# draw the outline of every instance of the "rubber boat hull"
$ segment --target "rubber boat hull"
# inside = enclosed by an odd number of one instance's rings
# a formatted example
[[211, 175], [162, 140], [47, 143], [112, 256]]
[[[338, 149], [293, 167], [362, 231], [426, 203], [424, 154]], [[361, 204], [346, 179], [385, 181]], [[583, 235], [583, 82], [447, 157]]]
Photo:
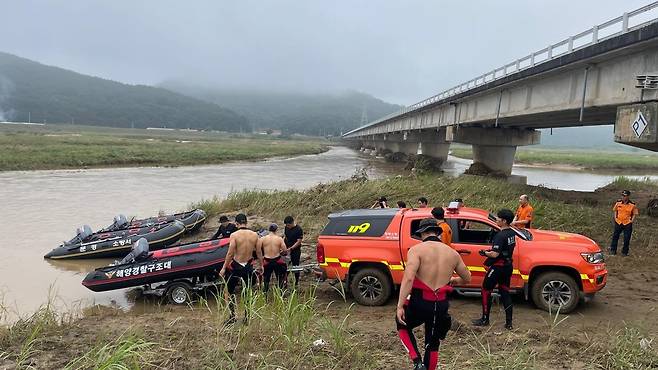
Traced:
[[98, 292], [120, 289], [186, 278], [200, 277], [216, 274], [221, 270], [228, 250], [229, 239], [219, 239], [187, 244], [150, 253], [149, 257], [139, 262], [99, 268], [89, 273], [82, 282], [84, 286], [93, 291]]
[[179, 221], [174, 221], [168, 223], [151, 227], [136, 228], [104, 233], [96, 233], [87, 238], [82, 242], [61, 245], [44, 256], [44, 258], [57, 259], [113, 258], [126, 256], [130, 251], [133, 243], [141, 238], [145, 238], [149, 243], [150, 250], [155, 250], [164, 248], [178, 241], [186, 231], [185, 225]]
[[194, 232], [201, 228], [201, 227], [207, 218], [206, 212], [200, 209], [196, 209], [190, 211], [169, 215], [154, 217], [138, 220], [133, 220], [126, 228], [134, 228], [147, 227], [172, 222], [178, 220], [184, 224], [187, 232], [190, 233]]

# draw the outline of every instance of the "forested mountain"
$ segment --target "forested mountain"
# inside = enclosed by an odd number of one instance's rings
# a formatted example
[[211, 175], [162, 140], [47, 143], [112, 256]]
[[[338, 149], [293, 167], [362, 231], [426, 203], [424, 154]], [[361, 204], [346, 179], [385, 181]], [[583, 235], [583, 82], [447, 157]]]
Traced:
[[297, 133], [311, 135], [338, 135], [361, 125], [363, 117], [369, 121], [401, 109], [398, 105], [390, 104], [366, 94], [353, 91], [331, 94], [317, 94], [274, 92], [246, 90], [241, 91], [199, 86], [177, 81], [167, 81], [159, 86], [229, 108], [247, 117], [254, 129], [272, 129], [281, 130], [285, 133]]
[[199, 100], [160, 88], [141, 85], [129, 85], [94, 77], [84, 75], [56, 67], [48, 66], [9, 54], [0, 52], [0, 120], [27, 121], [30, 113], [32, 122], [69, 123], [118, 127], [159, 127], [209, 129], [228, 131], [241, 131], [249, 128], [246, 118], [230, 110], [208, 102]]

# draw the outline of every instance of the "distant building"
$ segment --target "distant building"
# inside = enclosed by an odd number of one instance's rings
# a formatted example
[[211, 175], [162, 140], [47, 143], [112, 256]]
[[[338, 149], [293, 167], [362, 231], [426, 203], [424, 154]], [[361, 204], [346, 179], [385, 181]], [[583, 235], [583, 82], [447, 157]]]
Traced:
[[262, 130], [257, 134], [262, 135], [280, 136], [282, 135], [282, 131], [280, 130], [269, 129], [265, 129], [263, 130]]

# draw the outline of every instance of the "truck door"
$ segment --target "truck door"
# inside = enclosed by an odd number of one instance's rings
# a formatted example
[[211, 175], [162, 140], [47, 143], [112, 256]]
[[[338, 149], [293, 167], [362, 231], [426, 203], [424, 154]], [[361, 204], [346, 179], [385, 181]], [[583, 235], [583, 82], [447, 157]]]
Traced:
[[479, 251], [483, 249], [490, 249], [492, 246], [491, 241], [494, 235], [498, 230], [497, 226], [478, 220], [459, 218], [452, 218], [450, 224], [453, 229], [453, 235], [452, 248], [458, 252], [471, 273], [472, 279], [468, 287], [480, 287], [484, 277], [486, 269], [484, 262], [486, 258], [479, 255]]
[[401, 232], [399, 240], [400, 240], [401, 251], [402, 259], [405, 264], [407, 260], [407, 256], [409, 249], [413, 246], [422, 242], [419, 236], [414, 235], [415, 231], [419, 228], [420, 221], [425, 217], [418, 217], [410, 216], [404, 218], [402, 222]]

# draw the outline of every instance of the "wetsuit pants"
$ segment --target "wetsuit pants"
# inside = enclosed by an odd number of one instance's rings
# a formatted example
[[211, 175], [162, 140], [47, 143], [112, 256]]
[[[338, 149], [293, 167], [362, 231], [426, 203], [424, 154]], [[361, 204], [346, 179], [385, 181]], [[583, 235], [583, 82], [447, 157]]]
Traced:
[[285, 260], [281, 256], [274, 258], [264, 258], [264, 291], [268, 293], [269, 285], [272, 273], [275, 273], [278, 281], [279, 288], [283, 290], [285, 288], [287, 267]]
[[622, 254], [626, 255], [629, 253], [629, 249], [630, 241], [632, 233], [632, 223], [625, 225], [616, 223], [614, 228], [610, 250], [612, 253], [616, 253], [618, 245], [619, 238], [622, 232], [624, 236], [623, 239], [623, 243]]
[[441, 300], [432, 301], [424, 299], [421, 289], [413, 289], [408, 303], [404, 306], [405, 312], [405, 321], [406, 325], [402, 323], [396, 318], [396, 324], [399, 337], [407, 351], [412, 361], [416, 364], [420, 362], [420, 354], [413, 331], [413, 329], [424, 324], [425, 336], [425, 350], [422, 362], [428, 370], [433, 370], [437, 368], [439, 357], [438, 351], [440, 343], [440, 340], [444, 339], [451, 325], [451, 319], [448, 313], [449, 303], [446, 297]]
[[[290, 253], [291, 262], [292, 266], [298, 266], [300, 265], [301, 255], [301, 247], [296, 247], [298, 248], [293, 249]], [[299, 282], [300, 277], [300, 273], [301, 272], [298, 271], [294, 272], [295, 280], [295, 286], [297, 286]]]
[[252, 264], [252, 260], [249, 260], [244, 267], [236, 261], [233, 261], [227, 270], [226, 282], [229, 295], [230, 293], [229, 302], [229, 306], [231, 317], [235, 317], [235, 309], [236, 301], [235, 290], [241, 281], [243, 285], [243, 289], [250, 288], [255, 280], [254, 272]]
[[483, 318], [489, 321], [490, 309], [491, 311], [492, 292], [497, 285], [499, 292], [505, 311], [507, 323], [511, 323], [513, 310], [511, 296], [509, 292], [513, 267], [511, 263], [507, 263], [500, 265], [494, 265], [489, 267], [485, 276], [482, 287], [482, 302]]

